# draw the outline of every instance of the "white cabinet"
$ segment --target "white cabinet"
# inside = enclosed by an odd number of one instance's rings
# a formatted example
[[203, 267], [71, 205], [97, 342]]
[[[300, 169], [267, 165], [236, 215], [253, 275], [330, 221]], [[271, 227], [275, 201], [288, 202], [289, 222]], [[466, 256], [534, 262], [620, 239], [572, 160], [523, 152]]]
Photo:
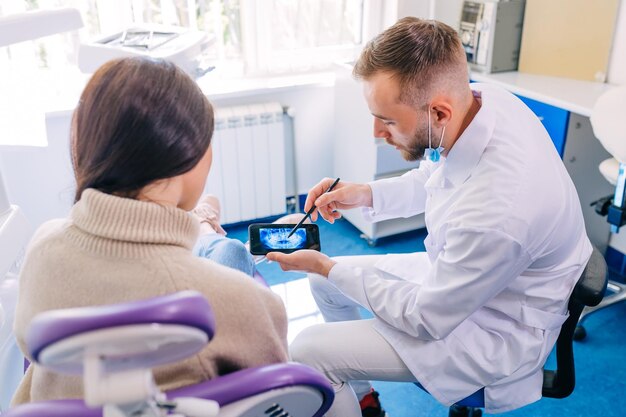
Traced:
[[[361, 84], [352, 78], [352, 65], [343, 64], [336, 67], [335, 98], [334, 175], [345, 181], [363, 183], [369, 182], [377, 179], [401, 175], [408, 170], [419, 166], [419, 162], [408, 162], [403, 159], [399, 151], [382, 140], [373, 137], [373, 117], [370, 113], [363, 97]], [[373, 223], [366, 222], [362, 217], [360, 209], [343, 211], [343, 216], [362, 232], [365, 238], [374, 243], [380, 238], [424, 227], [424, 219], [422, 215]]]

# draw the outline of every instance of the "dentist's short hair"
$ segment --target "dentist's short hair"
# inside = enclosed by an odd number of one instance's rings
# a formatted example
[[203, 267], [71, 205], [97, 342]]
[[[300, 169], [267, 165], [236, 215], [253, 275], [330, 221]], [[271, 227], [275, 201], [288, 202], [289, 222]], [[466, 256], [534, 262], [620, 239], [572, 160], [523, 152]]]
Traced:
[[468, 85], [468, 70], [466, 56], [458, 34], [453, 28], [439, 21], [421, 19], [414, 17], [405, 17], [367, 43], [354, 66], [353, 75], [358, 79], [367, 79], [381, 72], [388, 72], [399, 81], [401, 92], [400, 100], [408, 104], [414, 104], [424, 100], [435, 88], [445, 85], [452, 90], [458, 86]]
[[93, 188], [103, 192], [129, 198], [136, 198], [141, 189], [155, 181], [174, 177], [186, 173], [196, 166], [208, 150], [214, 129], [213, 108], [194, 80], [174, 64], [165, 60], [139, 57], [119, 59], [107, 62], [94, 73], [84, 90], [73, 116], [70, 134], [71, 144], [71, 155], [76, 181], [75, 201], [79, 200], [85, 188]]

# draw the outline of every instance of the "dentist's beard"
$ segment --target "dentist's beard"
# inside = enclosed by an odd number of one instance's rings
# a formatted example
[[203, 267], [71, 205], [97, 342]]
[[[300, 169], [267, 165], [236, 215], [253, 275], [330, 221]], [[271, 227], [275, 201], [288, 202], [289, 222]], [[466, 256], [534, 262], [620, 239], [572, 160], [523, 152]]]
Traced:
[[418, 128], [414, 133], [411, 142], [406, 150], [403, 149], [400, 151], [402, 156], [405, 160], [410, 162], [419, 160], [423, 158], [425, 150], [429, 147], [428, 144], [428, 127]]

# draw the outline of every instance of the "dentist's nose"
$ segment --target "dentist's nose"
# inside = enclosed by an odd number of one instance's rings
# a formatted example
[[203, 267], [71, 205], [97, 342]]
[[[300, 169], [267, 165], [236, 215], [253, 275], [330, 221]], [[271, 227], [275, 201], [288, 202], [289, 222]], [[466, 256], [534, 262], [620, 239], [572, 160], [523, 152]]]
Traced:
[[387, 128], [383, 122], [379, 119], [374, 117], [373, 130], [374, 137], [386, 139], [391, 136]]

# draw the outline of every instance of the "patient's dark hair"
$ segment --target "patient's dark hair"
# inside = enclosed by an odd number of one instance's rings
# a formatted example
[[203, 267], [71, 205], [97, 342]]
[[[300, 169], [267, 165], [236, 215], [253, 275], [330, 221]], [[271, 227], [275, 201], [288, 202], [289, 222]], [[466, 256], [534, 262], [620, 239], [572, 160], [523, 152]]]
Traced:
[[110, 61], [96, 71], [85, 88], [73, 116], [71, 130], [71, 154], [76, 183], [75, 201], [79, 200], [85, 188], [93, 188], [103, 192], [129, 198], [136, 198], [141, 189], [154, 181], [175, 177], [191, 170], [204, 156], [210, 144], [214, 126], [213, 108], [196, 83], [178, 67], [168, 61], [134, 57]]

